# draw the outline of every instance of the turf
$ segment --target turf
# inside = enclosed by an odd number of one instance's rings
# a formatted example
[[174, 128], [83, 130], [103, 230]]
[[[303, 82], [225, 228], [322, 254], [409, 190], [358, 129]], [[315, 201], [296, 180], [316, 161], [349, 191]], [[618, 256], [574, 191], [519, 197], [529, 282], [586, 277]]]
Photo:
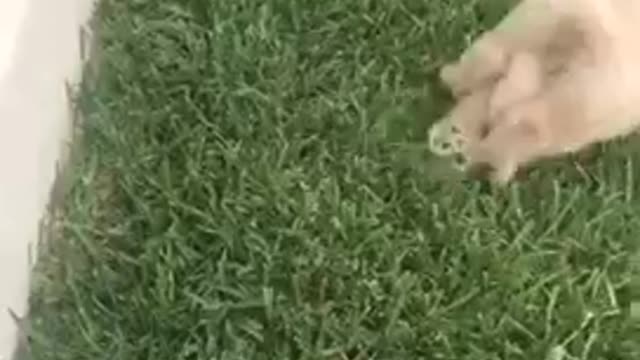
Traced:
[[608, 145], [589, 163], [580, 166], [566, 159], [537, 167], [523, 180], [504, 190], [491, 189], [479, 181], [453, 179], [424, 149], [425, 130], [451, 103], [436, 81], [435, 71], [443, 62], [453, 59], [478, 32], [491, 26], [505, 13], [507, 3], [453, 0], [103, 0], [100, 25], [103, 61], [98, 85], [79, 99], [85, 118], [84, 153], [77, 162], [61, 225], [63, 238], [49, 246], [39, 266], [32, 297], [32, 351], [35, 359], [76, 360], [197, 360], [325, 359], [329, 360], [496, 359], [639, 359], [640, 351], [638, 324], [634, 322], [634, 258], [640, 235], [640, 158], [619, 144]]

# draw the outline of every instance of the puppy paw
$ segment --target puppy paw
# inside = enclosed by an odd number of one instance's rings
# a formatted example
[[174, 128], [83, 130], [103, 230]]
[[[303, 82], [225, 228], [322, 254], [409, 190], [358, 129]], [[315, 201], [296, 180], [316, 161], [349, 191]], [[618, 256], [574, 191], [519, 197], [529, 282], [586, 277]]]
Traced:
[[437, 122], [430, 128], [428, 136], [430, 151], [439, 156], [449, 156], [461, 153], [465, 146], [466, 140], [458, 129], [446, 119]]

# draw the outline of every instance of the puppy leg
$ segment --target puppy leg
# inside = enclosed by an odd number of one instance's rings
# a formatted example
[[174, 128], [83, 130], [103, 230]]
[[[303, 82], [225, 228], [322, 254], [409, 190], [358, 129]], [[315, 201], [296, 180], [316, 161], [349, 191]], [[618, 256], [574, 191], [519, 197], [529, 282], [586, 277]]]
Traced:
[[467, 95], [477, 89], [487, 86], [502, 76], [508, 65], [508, 54], [506, 49], [492, 33], [488, 32], [473, 44], [460, 58], [457, 62], [451, 63], [444, 66], [440, 72], [440, 79], [451, 91], [455, 97], [459, 98]]
[[443, 67], [440, 74], [441, 80], [453, 93], [457, 97], [468, 93], [482, 86], [491, 80], [499, 78], [504, 71], [509, 59], [509, 54], [522, 51], [540, 52], [555, 35], [558, 26], [567, 16], [554, 5], [555, 0], [523, 0], [510, 11], [495, 28], [482, 34], [462, 55], [458, 60]]
[[521, 52], [513, 55], [507, 71], [505, 75], [496, 85], [489, 104], [489, 118], [493, 119], [499, 118], [499, 114], [510, 107], [523, 101], [535, 95], [541, 90], [543, 81], [543, 74], [540, 62], [532, 53]]
[[528, 163], [544, 152], [549, 136], [547, 126], [547, 119], [544, 108], [537, 103], [533, 102], [524, 106], [520, 106], [504, 115], [485, 139], [469, 146], [466, 154], [472, 167], [487, 166], [491, 169], [490, 178], [493, 182], [503, 185], [511, 180], [520, 166]]

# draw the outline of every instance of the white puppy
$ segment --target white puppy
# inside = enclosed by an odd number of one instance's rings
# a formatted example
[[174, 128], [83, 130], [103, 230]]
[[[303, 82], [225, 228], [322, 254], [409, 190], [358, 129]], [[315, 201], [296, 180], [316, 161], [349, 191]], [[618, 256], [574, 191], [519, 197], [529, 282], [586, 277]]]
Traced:
[[[503, 100], [497, 112], [490, 112], [490, 129], [484, 138], [464, 137], [465, 144], [459, 147], [471, 164], [488, 164], [494, 170], [491, 177], [496, 182], [507, 183], [519, 167], [539, 159], [578, 151], [592, 144], [628, 134], [640, 126], [640, 55], [640, 46], [636, 41], [636, 34], [640, 33], [640, 2], [629, 0], [526, 0], [519, 7], [544, 4], [554, 20], [548, 19], [549, 28], [543, 29], [541, 37], [531, 36], [531, 46], [527, 45], [520, 31], [520, 41], [512, 42], [513, 37], [504, 36], [497, 32], [488, 32], [479, 42], [474, 51], [485, 56], [467, 57], [443, 71], [443, 79], [460, 97], [461, 101], [475, 92], [482, 93], [492, 84], [500, 84], [500, 79], [509, 74], [514, 54], [528, 51], [539, 60], [537, 69], [532, 67], [531, 79], [540, 79], [539, 83], [511, 99], [503, 96], [493, 96]], [[431, 137], [437, 139], [437, 125]], [[539, 29], [529, 28], [530, 33]]]

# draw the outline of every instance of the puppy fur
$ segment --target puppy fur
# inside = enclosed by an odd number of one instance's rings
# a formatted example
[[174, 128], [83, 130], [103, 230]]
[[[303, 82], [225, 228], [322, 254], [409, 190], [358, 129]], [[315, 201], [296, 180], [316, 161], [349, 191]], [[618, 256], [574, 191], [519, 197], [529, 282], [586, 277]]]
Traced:
[[[435, 129], [439, 136], [448, 137], [451, 143], [439, 152], [442, 156], [457, 152], [464, 152], [465, 145], [480, 141], [486, 137], [501, 118], [501, 114], [510, 107], [534, 95], [539, 91], [542, 84], [542, 77], [540, 65], [536, 58], [530, 54], [524, 52], [510, 56], [510, 62], [503, 77], [493, 82], [489, 82], [471, 92], [460, 96], [456, 105], [438, 125]], [[432, 148], [443, 148], [441, 144], [432, 144]]]
[[[443, 81], [448, 84], [463, 103], [474, 97], [486, 97], [487, 87], [498, 78], [493, 97], [495, 102], [488, 107], [490, 130], [485, 138], [469, 137], [463, 152], [471, 164], [489, 164], [494, 170], [491, 176], [494, 181], [504, 184], [510, 181], [519, 167], [539, 159], [578, 151], [592, 144], [628, 134], [640, 125], [640, 53], [640, 46], [636, 44], [636, 35], [640, 30], [637, 25], [640, 21], [640, 3], [623, 0], [526, 0], [522, 3], [546, 3], [554, 14], [553, 33], [546, 31], [529, 46], [520, 41], [518, 47], [499, 34], [488, 32], [472, 48], [476, 55], [464, 57], [458, 62], [442, 70]], [[538, 62], [525, 58], [531, 65], [523, 66], [519, 73], [512, 69], [514, 57], [528, 51]], [[524, 85], [521, 91], [512, 91], [513, 87]], [[507, 90], [500, 92], [501, 80]], [[510, 76], [518, 81], [503, 81]], [[475, 119], [482, 122], [482, 116]]]

